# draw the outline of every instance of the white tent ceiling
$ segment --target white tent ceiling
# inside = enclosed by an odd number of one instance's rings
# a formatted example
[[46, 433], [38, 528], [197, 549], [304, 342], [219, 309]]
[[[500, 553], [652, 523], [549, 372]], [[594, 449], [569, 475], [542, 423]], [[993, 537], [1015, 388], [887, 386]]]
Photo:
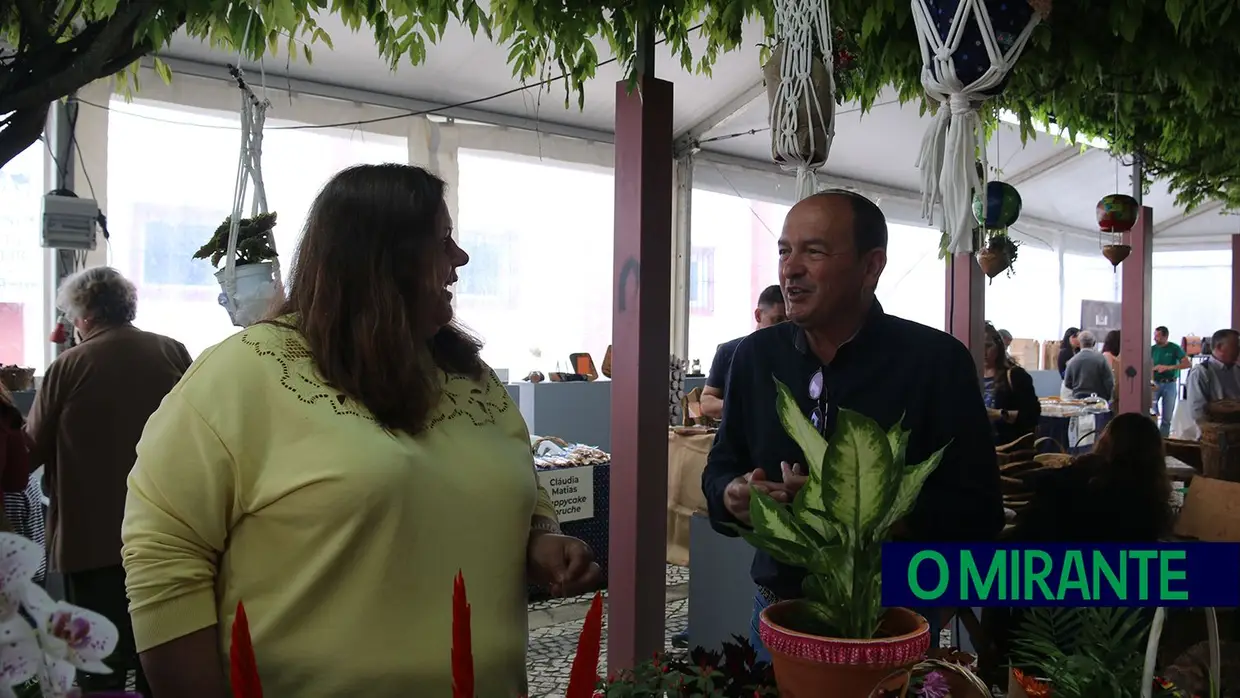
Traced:
[[[599, 67], [597, 78], [587, 86], [584, 110], [577, 108], [575, 97], [566, 109], [562, 81], [543, 89], [524, 89], [506, 63], [507, 50], [454, 25], [437, 45], [430, 46], [424, 65], [401, 65], [393, 72], [378, 56], [369, 34], [350, 32], [336, 17], [323, 17], [320, 24], [331, 35], [334, 49], [315, 45], [313, 65], [279, 55], [266, 60], [262, 70], [273, 88], [287, 81], [294, 91], [315, 92], [417, 110], [464, 105], [439, 111], [444, 116], [517, 127], [602, 142], [612, 141], [616, 82], [622, 79], [622, 68], [614, 63]], [[701, 141], [700, 167], [743, 167], [771, 173], [766, 101], [759, 68], [760, 27], [749, 27], [743, 49], [721, 56], [710, 77], [686, 73], [661, 46], [657, 74], [675, 83], [675, 135]], [[1041, 238], [1063, 233], [1073, 246], [1086, 246], [1097, 239], [1094, 210], [1098, 198], [1117, 190], [1117, 163], [1105, 151], [1066, 144], [1043, 133], [1022, 147], [1016, 127], [1005, 124], [988, 148], [989, 160], [1001, 169], [1001, 178], [1018, 187], [1025, 207], [1016, 229]], [[879, 198], [890, 216], [914, 223], [919, 211], [919, 174], [914, 165], [928, 117], [919, 116], [917, 104], [902, 105], [891, 94], [863, 114], [856, 105], [843, 105], [837, 118], [837, 133], [826, 171], [833, 184], [857, 188]], [[1156, 182], [1143, 201], [1154, 209], [1157, 249], [1220, 249], [1229, 246], [1230, 235], [1240, 232], [1240, 217], [1224, 214], [1218, 205], [1205, 205], [1186, 215], [1163, 185]], [[175, 71], [226, 77], [221, 66], [237, 58], [180, 36], [165, 54]], [[788, 199], [793, 189], [783, 177], [771, 176], [770, 198]], [[1118, 191], [1130, 191], [1128, 171], [1118, 172]]]

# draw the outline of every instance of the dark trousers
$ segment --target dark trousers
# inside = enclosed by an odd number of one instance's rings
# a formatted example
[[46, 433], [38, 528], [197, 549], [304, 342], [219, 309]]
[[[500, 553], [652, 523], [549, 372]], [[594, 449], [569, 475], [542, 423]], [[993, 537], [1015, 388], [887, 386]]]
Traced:
[[125, 691], [129, 671], [136, 672], [136, 690], [146, 697], [151, 695], [137, 655], [125, 586], [125, 573], [121, 564], [110, 567], [64, 574], [66, 600], [70, 603], [93, 611], [106, 617], [117, 627], [119, 639], [115, 650], [105, 662], [113, 669], [113, 674], [79, 674], [78, 682], [84, 692], [99, 691]]

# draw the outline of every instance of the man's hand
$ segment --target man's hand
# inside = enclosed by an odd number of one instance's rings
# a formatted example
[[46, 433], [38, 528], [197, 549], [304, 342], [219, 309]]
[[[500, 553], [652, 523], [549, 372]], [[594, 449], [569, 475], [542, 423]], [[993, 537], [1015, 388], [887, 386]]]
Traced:
[[748, 526], [751, 522], [749, 514], [750, 494], [753, 489], [759, 489], [765, 492], [778, 502], [785, 503], [791, 502], [795, 495], [808, 479], [800, 465], [783, 462], [781, 468], [784, 482], [773, 482], [768, 480], [763, 469], [757, 469], [733, 480], [726, 488], [724, 494], [725, 509], [737, 519]]

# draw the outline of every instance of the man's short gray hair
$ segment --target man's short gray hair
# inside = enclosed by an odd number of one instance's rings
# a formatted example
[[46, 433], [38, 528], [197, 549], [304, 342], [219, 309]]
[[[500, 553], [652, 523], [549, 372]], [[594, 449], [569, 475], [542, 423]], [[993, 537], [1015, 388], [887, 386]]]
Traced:
[[1091, 348], [1095, 346], [1097, 342], [1095, 335], [1089, 331], [1081, 331], [1078, 336], [1078, 340], [1081, 348]]
[[57, 295], [56, 306], [70, 321], [85, 320], [104, 325], [120, 325], [130, 323], [137, 317], [137, 291], [135, 285], [112, 267], [100, 266], [77, 272], [63, 281]]

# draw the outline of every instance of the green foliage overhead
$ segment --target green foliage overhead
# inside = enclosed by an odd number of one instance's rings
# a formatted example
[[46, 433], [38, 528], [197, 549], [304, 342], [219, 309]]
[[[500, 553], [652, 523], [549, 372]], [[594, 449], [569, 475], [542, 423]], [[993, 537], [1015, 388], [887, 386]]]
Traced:
[[[124, 72], [140, 57], [163, 49], [177, 30], [254, 59], [281, 47], [310, 60], [314, 43], [332, 46], [316, 19], [324, 12], [340, 15], [348, 27], [373, 34], [377, 53], [391, 65], [421, 62], [451, 21], [484, 33], [510, 48], [508, 62], [521, 80], [565, 77], [564, 88], [582, 104], [585, 85], [611, 53], [632, 75], [642, 35], [659, 38], [685, 69], [708, 73], [721, 52], [741, 47], [745, 21], [760, 21], [767, 36], [773, 35], [774, 0], [632, 0], [628, 2], [491, 0], [489, 16], [475, 0], [273, 0], [249, 3], [239, 0], [0, 0], [0, 164], [7, 162], [39, 136], [49, 104], [102, 77]], [[1213, 198], [1240, 207], [1240, 90], [1232, 89], [1231, 76], [1240, 58], [1240, 15], [1235, 0], [1054, 0], [1053, 15], [1036, 30], [1004, 93], [989, 103], [1019, 116], [1024, 136], [1032, 135], [1034, 123], [1051, 123], [1070, 133], [1105, 138], [1120, 152], [1140, 154], [1149, 176], [1167, 178], [1181, 203], [1191, 207]], [[871, 107], [889, 85], [905, 100], [921, 100], [921, 58], [909, 0], [830, 0], [832, 23], [845, 32], [853, 61], [844, 85], [848, 97]]]
[[790, 505], [780, 504], [762, 490], [752, 489], [750, 512], [753, 529], [736, 527], [742, 537], [780, 562], [807, 570], [803, 586], [809, 617], [796, 630], [826, 636], [853, 639], [870, 639], [876, 634], [881, 618], [881, 547], [893, 525], [912, 509], [924, 482], [940, 462], [945, 446], [921, 464], [906, 465], [906, 451], [910, 432], [897, 423], [887, 432], [871, 419], [855, 411], [839, 409], [836, 429], [828, 444], [809, 421], [785, 385], [776, 381], [778, 410], [783, 427], [801, 449], [808, 471], [808, 479]]
[[[1055, 0], [1051, 17], [1035, 30], [1003, 94], [988, 104], [1016, 113], [1022, 123], [1022, 137], [1032, 136], [1034, 123], [1049, 123], [1070, 133], [1102, 138], [1114, 144], [1118, 152], [1140, 154], [1149, 176], [1167, 178], [1180, 203], [1191, 207], [1213, 198], [1240, 207], [1240, 91], [1233, 89], [1232, 76], [1240, 56], [1240, 6], [1233, 0]], [[831, 0], [832, 20], [857, 37], [857, 74], [852, 81], [850, 97], [872, 106], [886, 86], [894, 85], [902, 99], [921, 99], [921, 58], [909, 0]]]
[[[489, 33], [489, 18], [474, 0], [267, 0], [250, 2], [231, 0], [0, 0], [0, 167], [36, 141], [42, 131], [50, 104], [101, 78], [119, 74], [132, 88], [138, 59], [167, 47], [174, 34], [181, 30], [220, 49], [255, 59], [284, 46], [291, 57], [312, 58], [312, 43], [331, 45], [331, 39], [317, 24], [322, 13], [338, 14], [352, 30], [368, 29], [374, 38], [377, 53], [393, 67], [405, 60], [416, 64], [424, 61], [429, 43], [439, 40], [450, 21], [459, 22], [475, 33], [480, 29]], [[171, 73], [158, 61], [155, 68], [167, 79]]]
[[[684, 69], [708, 74], [719, 54], [741, 46], [744, 23], [751, 19], [762, 22], [768, 35], [774, 30], [774, 10], [771, 0], [730, 0], [726, 2], [708, 2], [704, 0], [637, 0], [630, 2], [593, 2], [579, 0], [562, 3], [539, 0], [492, 0], [491, 7], [499, 41], [511, 46], [509, 59], [514, 75], [520, 78], [546, 78], [552, 67], [565, 76], [567, 94], [577, 94], [580, 104], [584, 103], [584, 83], [594, 76], [600, 61], [594, 39], [602, 39], [625, 68], [626, 74], [632, 75], [639, 49], [639, 38], [646, 30], [663, 42]], [[689, 40], [695, 36], [700, 38], [700, 53], [693, 53]]]

